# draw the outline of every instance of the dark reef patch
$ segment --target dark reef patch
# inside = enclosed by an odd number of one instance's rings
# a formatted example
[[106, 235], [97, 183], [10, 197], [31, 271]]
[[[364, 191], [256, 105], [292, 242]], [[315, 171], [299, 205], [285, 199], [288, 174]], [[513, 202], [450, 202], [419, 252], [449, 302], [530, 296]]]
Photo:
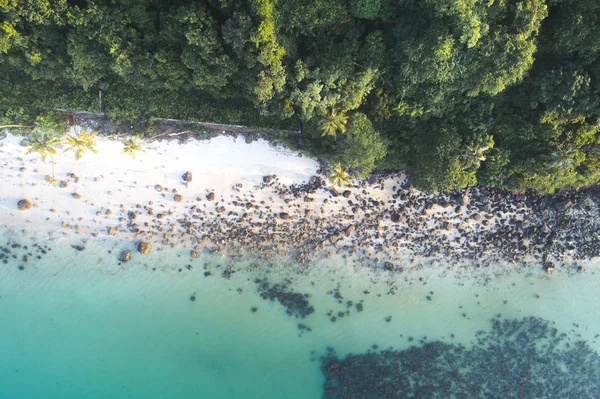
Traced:
[[472, 348], [437, 341], [403, 350], [386, 350], [378, 353], [352, 354], [343, 359], [338, 358], [332, 348], [322, 359], [322, 371], [326, 378], [323, 395], [324, 399], [343, 398], [447, 398], [451, 397], [464, 398], [600, 398], [600, 356], [583, 341], [571, 341], [566, 334], [558, 332], [551, 323], [540, 318], [530, 317], [519, 320], [492, 319], [492, 330], [488, 332], [480, 331]]
[[[286, 313], [290, 316], [294, 316], [298, 318], [303, 318], [313, 313], [314, 309], [307, 299], [310, 295], [294, 292], [288, 289], [282, 284], [269, 285], [271, 284], [265, 280], [259, 280], [258, 291], [262, 300], [269, 300], [273, 301], [277, 300], [280, 304], [286, 308]], [[287, 282], [287, 286], [291, 286], [291, 282]]]

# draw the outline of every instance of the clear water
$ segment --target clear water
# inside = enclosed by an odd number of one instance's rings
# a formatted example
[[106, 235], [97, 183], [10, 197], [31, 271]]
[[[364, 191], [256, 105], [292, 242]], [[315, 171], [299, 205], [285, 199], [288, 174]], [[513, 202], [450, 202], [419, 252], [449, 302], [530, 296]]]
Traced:
[[[402, 349], [434, 340], [471, 346], [478, 330], [490, 329], [490, 320], [498, 314], [507, 319], [535, 316], [554, 322], [557, 329], [568, 334], [570, 340], [584, 340], [596, 351], [600, 351], [600, 314], [596, 300], [600, 287], [600, 274], [596, 265], [588, 265], [585, 273], [560, 273], [550, 276], [536, 270], [491, 271], [425, 270], [402, 276], [351, 268], [337, 258], [316, 264], [308, 274], [298, 275], [293, 264], [280, 264], [270, 268], [247, 261], [233, 264], [220, 257], [189, 259], [182, 250], [170, 249], [143, 256], [135, 254], [130, 262], [118, 266], [117, 255], [126, 245], [107, 241], [88, 243], [82, 253], [73, 249], [69, 239], [37, 242], [53, 249], [45, 257], [24, 262], [20, 256], [0, 266], [0, 398], [245, 398], [322, 398], [325, 379], [319, 358], [332, 346], [339, 356], [392, 347]], [[266, 277], [272, 282], [283, 281], [290, 290], [308, 295], [315, 312], [303, 320], [288, 316], [280, 303], [261, 299], [254, 279]], [[33, 237], [16, 238], [5, 232], [0, 241], [3, 245], [11, 238], [31, 248]], [[228, 264], [240, 270], [227, 279], [220, 274]], [[349, 314], [332, 322], [328, 314], [348, 310]], [[363, 312], [358, 312], [355, 305], [362, 300]], [[311, 331], [299, 330], [298, 323], [306, 325]], [[334, 298], [336, 287], [343, 299]]]

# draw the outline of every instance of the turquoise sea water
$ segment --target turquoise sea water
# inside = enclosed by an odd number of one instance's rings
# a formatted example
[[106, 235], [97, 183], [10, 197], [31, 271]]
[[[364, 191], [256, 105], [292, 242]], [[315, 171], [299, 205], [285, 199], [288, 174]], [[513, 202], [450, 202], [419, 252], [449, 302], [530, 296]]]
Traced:
[[[479, 330], [490, 331], [492, 317], [520, 320], [531, 315], [549, 322], [559, 331], [566, 333], [568, 342], [585, 341], [592, 351], [600, 351], [600, 315], [596, 298], [600, 288], [600, 274], [595, 264], [588, 265], [585, 273], [560, 273], [550, 276], [537, 270], [515, 268], [512, 272], [481, 270], [426, 269], [406, 274], [392, 274], [352, 268], [339, 259], [324, 260], [302, 275], [293, 264], [284, 262], [270, 267], [247, 260], [234, 262], [218, 256], [190, 259], [182, 249], [155, 251], [145, 257], [135, 253], [132, 261], [119, 266], [116, 256], [126, 245], [108, 241], [88, 242], [84, 251], [73, 250], [71, 239], [52, 241], [3, 234], [0, 244], [10, 252], [5, 254], [6, 263], [0, 263], [0, 398], [303, 398], [323, 398], [326, 377], [321, 368], [321, 358], [330, 346], [341, 359], [350, 354], [378, 353], [387, 347], [401, 350], [435, 341], [472, 348]], [[315, 311], [305, 318], [290, 317], [280, 302], [260, 299], [260, 283], [281, 283], [287, 293], [302, 293]], [[37, 260], [35, 242], [47, 253]], [[32, 253], [25, 262], [22, 255]]]

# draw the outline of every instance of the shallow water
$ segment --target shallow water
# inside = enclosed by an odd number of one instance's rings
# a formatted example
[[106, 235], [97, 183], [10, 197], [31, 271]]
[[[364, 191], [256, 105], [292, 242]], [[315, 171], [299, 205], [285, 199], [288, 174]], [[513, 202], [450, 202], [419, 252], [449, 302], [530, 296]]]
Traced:
[[[560, 332], [567, 333], [566, 342], [585, 341], [593, 351], [600, 352], [600, 317], [595, 298], [600, 289], [600, 273], [597, 265], [589, 264], [585, 273], [558, 273], [551, 276], [537, 270], [513, 268], [509, 273], [499, 268], [475, 271], [430, 269], [395, 275], [363, 269], [355, 270], [338, 258], [320, 262], [302, 276], [293, 264], [283, 262], [271, 268], [248, 260], [234, 263], [218, 256], [190, 259], [186, 251], [175, 249], [155, 251], [145, 257], [135, 253], [131, 261], [119, 266], [116, 256], [126, 245], [107, 241], [89, 242], [83, 252], [73, 249], [70, 239], [47, 241], [33, 237], [15, 237], [6, 231], [0, 240], [2, 246], [11, 239], [29, 248], [10, 248], [8, 264], [0, 264], [0, 398], [170, 398], [197, 397], [208, 398], [321, 398], [324, 394], [325, 375], [321, 370], [321, 358], [330, 346], [341, 359], [350, 354], [376, 353], [391, 347], [398, 351], [436, 341], [473, 348], [478, 330], [490, 331], [493, 317], [509, 320], [533, 316], [546, 320]], [[307, 299], [315, 312], [304, 318], [289, 316], [280, 302], [261, 299], [255, 280], [283, 283], [286, 291], [310, 295]], [[34, 241], [52, 250], [37, 261], [32, 245]], [[234, 273], [222, 273], [229, 265]], [[32, 253], [24, 263], [23, 253]]]

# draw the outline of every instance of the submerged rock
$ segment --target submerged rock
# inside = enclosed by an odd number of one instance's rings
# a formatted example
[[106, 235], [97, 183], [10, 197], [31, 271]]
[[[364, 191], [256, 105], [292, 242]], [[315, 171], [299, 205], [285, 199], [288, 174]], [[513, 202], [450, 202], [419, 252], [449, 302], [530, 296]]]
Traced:
[[530, 317], [520, 320], [507, 320], [493, 319], [491, 331], [479, 331], [475, 343], [469, 348], [440, 341], [430, 342], [420, 341], [421, 346], [413, 346], [404, 350], [386, 350], [361, 354], [350, 354], [341, 359], [332, 348], [322, 359], [321, 369], [325, 377], [323, 395], [325, 399], [358, 397], [365, 398], [401, 398], [412, 397], [435, 398], [477, 398], [481, 397], [498, 398], [540, 398], [545, 397], [600, 398], [600, 357], [585, 341], [573, 341], [571, 337], [560, 333], [548, 322], [540, 318]]
[[120, 261], [125, 262], [129, 261], [131, 258], [131, 251], [127, 250], [126, 250], [122, 252], [119, 258]]

